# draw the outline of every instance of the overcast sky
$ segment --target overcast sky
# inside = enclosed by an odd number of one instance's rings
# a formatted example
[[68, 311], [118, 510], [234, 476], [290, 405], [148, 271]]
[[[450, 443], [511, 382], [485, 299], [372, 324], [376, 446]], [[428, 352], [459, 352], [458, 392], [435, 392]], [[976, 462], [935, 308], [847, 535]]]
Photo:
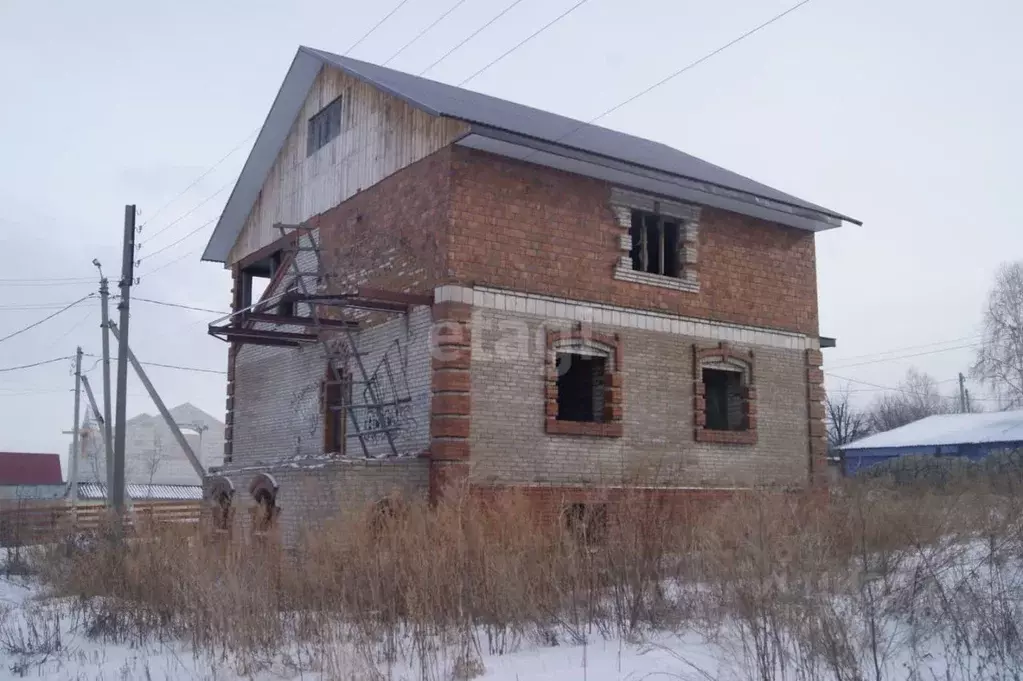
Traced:
[[[971, 364], [981, 311], [994, 268], [1003, 261], [1023, 258], [1023, 204], [1018, 199], [1018, 158], [1023, 157], [1023, 47], [1017, 37], [1023, 6], [1008, 0], [816, 0], [605, 118], [600, 124], [663, 142], [783, 190], [864, 220], [864, 226], [833, 230], [817, 237], [821, 333], [838, 338], [838, 348], [826, 351], [826, 371], [856, 380], [857, 399], [869, 400], [915, 365], [933, 375], [951, 395], [956, 375]], [[0, 338], [95, 290], [95, 282], [52, 283], [52, 279], [94, 277], [93, 257], [117, 280], [124, 204], [139, 205], [143, 262], [134, 296], [219, 310], [228, 308], [230, 283], [223, 269], [198, 257], [299, 44], [342, 53], [398, 3], [343, 0], [145, 3], [134, 1], [57, 2], [0, 0], [0, 241], [6, 262], [0, 277]], [[569, 16], [468, 84], [473, 89], [574, 117], [591, 118], [796, 3], [791, 0], [589, 0]], [[0, 374], [0, 451], [66, 451], [73, 412], [69, 361]], [[213, 315], [140, 302], [132, 306], [133, 349], [145, 361], [223, 370], [227, 346], [205, 334]], [[578, 1], [525, 0], [426, 75], [456, 84]], [[99, 303], [91, 300], [0, 345], [0, 369], [72, 354], [79, 343], [87, 353], [100, 353]], [[423, 69], [513, 1], [467, 0], [390, 65], [413, 73]], [[379, 64], [458, 1], [452, 0], [409, 0], [350, 55]], [[151, 376], [170, 406], [186, 401], [223, 418], [224, 376], [152, 367]], [[133, 377], [128, 415], [154, 409]], [[98, 390], [101, 375], [92, 356], [83, 363]], [[181, 196], [181, 192], [233, 149], [238, 149]], [[829, 388], [845, 383], [829, 376]]]

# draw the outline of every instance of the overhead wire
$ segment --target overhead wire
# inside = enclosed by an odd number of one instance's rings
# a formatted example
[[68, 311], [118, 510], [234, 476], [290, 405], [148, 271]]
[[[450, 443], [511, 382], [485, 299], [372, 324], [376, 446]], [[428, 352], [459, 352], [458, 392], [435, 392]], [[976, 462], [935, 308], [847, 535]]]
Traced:
[[183, 214], [173, 220], [148, 238], [146, 242], [150, 241], [180, 222], [217, 196], [222, 193], [235, 184], [235, 180], [233, 179], [222, 186]]
[[141, 263], [156, 255], [157, 255], [179, 244], [194, 235], [207, 226], [214, 222], [218, 218], [211, 218], [175, 241], [160, 248], [155, 251], [140, 258], [137, 262]]
[[[651, 92], [735, 45], [739, 43], [804, 6], [813, 0], [801, 0], [801, 1], [719, 47], [689, 63], [653, 84], [588, 120], [583, 122], [555, 140], [557, 142], [567, 138], [586, 126], [592, 124]], [[535, 151], [522, 159], [527, 159], [536, 153]]]
[[[226, 371], [198, 367], [194, 367], [146, 361], [139, 361], [140, 365], [202, 373], [221, 374], [225, 374]], [[101, 357], [84, 373], [87, 373], [95, 369], [102, 360]], [[84, 356], [95, 358], [97, 355], [90, 353], [83, 353]], [[113, 362], [117, 360], [117, 357], [111, 357], [109, 361]]]
[[35, 282], [84, 282], [93, 281], [93, 278], [85, 277], [56, 277], [52, 278], [48, 277], [42, 278], [0, 278], [0, 284], [11, 283], [19, 283], [24, 282], [28, 283]]
[[0, 368], [0, 372], [8, 372], [26, 369], [50, 364], [71, 359], [74, 357], [69, 355], [70, 356], [61, 356], [33, 363], [9, 367]]
[[829, 368], [840, 370], [850, 368], [906, 359], [935, 354], [959, 350], [980, 347], [979, 343], [968, 344], [944, 348], [940, 348], [922, 352], [881, 358], [877, 359], [846, 364], [840, 364]]
[[417, 74], [421, 76], [431, 70], [446, 59], [452, 54], [470, 41], [476, 36], [502, 17], [508, 12], [524, 0], [515, 0], [498, 14], [445, 53], [438, 59]]
[[93, 279], [84, 279], [47, 281], [43, 280], [26, 280], [22, 281], [12, 280], [0, 280], [0, 287], [48, 287], [71, 286], [78, 286], [95, 281]]
[[370, 36], [403, 6], [409, 1], [407, 0], [401, 0], [394, 8], [375, 24], [342, 54], [347, 55]]
[[590, 0], [579, 0], [579, 1], [554, 19], [550, 21], [490, 62], [485, 65], [469, 76], [458, 83], [458, 88], [463, 86], [483, 73], [557, 23], [569, 15]]
[[842, 361], [878, 358], [882, 356], [898, 352], [928, 348], [937, 346], [976, 340], [983, 338], [983, 335], [979, 334], [975, 335], [940, 341], [935, 341], [927, 343], [898, 347], [887, 350], [844, 357]]
[[95, 293], [90, 293], [64, 307], [50, 315], [1, 338], [0, 342], [3, 342], [34, 328], [59, 315], [86, 300], [95, 296]]
[[132, 297], [132, 302], [140, 302], [164, 306], [208, 313], [221, 315], [228, 314], [227, 312], [192, 306], [164, 301], [138, 297]]
[[207, 169], [173, 198], [161, 206], [146, 220], [140, 225], [140, 229], [146, 226], [160, 214], [164, 210], [188, 192], [206, 177], [214, 170], [221, 165], [231, 156], [239, 150], [254, 136], [260, 131], [262, 126], [258, 126], [253, 130], [247, 136], [219, 160]]
[[445, 18], [468, 0], [459, 0], [453, 6], [443, 13], [429, 25], [418, 33], [418, 34], [400, 48], [380, 65], [385, 66], [396, 58], [412, 45], [420, 39], [437, 25]]

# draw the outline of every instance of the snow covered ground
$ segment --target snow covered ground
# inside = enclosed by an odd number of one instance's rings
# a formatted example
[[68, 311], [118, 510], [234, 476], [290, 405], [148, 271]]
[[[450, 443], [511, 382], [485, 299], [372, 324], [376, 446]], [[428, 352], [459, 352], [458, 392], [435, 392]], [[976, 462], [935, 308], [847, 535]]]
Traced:
[[[0, 680], [28, 678], [57, 681], [105, 681], [139, 679], [166, 680], [191, 679], [208, 681], [320, 679], [365, 679], [365, 665], [352, 650], [349, 670], [309, 671], [315, 664], [310, 661], [299, 668], [301, 653], [296, 652], [295, 659], [285, 665], [279, 661], [257, 672], [242, 669], [228, 661], [215, 661], [196, 655], [184, 644], [111, 645], [92, 641], [84, 634], [66, 602], [42, 598], [38, 586], [26, 578], [0, 577], [0, 620], [4, 633], [0, 634]], [[694, 634], [683, 638], [665, 635], [635, 642], [597, 637], [586, 645], [559, 644], [543, 647], [527, 644], [507, 655], [483, 655], [480, 679], [496, 681], [536, 680], [541, 681], [620, 681], [650, 678], [704, 678], [702, 672], [718, 677], [717, 650]], [[18, 646], [19, 631], [23, 642], [31, 643], [33, 625], [38, 636], [46, 637], [48, 632], [39, 632], [40, 622], [59, 625], [59, 649], [25, 655], [4, 648]], [[381, 679], [419, 679], [421, 670], [397, 664], [390, 669], [381, 664]], [[431, 673], [450, 673], [453, 660], [444, 660]], [[345, 651], [340, 651], [330, 666], [344, 664]]]
[[[1023, 663], [1023, 554], [1015, 548], [1007, 553], [981, 541], [937, 543], [901, 558], [882, 578], [874, 567], [852, 580], [854, 589], [819, 592], [787, 609], [763, 602], [745, 618], [737, 611], [702, 617], [697, 613], [682, 634], [653, 632], [624, 639], [589, 631], [583, 644], [564, 627], [539, 635], [510, 637], [503, 654], [488, 653], [485, 632], [478, 630], [470, 665], [452, 642], [434, 642], [426, 663], [413, 661], [411, 641], [403, 639], [397, 663], [387, 664], [376, 649], [355, 646], [340, 633], [337, 644], [312, 643], [240, 658], [233, 654], [200, 652], [185, 642], [147, 640], [113, 644], [96, 637], [97, 617], [85, 617], [73, 601], [46, 597], [40, 584], [29, 578], [0, 576], [0, 681], [23, 678], [70, 681], [195, 679], [205, 681], [315, 679], [401, 681], [462, 681], [472, 678], [506, 681], [533, 679], [542, 681], [741, 680], [891, 679], [921, 681], [925, 679], [1019, 681]], [[713, 601], [712, 586], [689, 586], [689, 596]], [[823, 642], [839, 652], [829, 659], [809, 650]], [[779, 594], [797, 594], [782, 583]], [[832, 668], [835, 659], [845, 665], [840, 671]], [[746, 595], [775, 594], [755, 589]], [[803, 614], [805, 603], [817, 608]]]

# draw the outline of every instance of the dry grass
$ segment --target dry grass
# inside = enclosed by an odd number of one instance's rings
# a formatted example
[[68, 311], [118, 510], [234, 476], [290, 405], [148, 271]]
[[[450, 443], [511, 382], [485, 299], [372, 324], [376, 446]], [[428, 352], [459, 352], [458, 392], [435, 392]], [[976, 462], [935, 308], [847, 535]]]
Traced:
[[510, 653], [523, 644], [581, 643], [599, 636], [638, 639], [652, 631], [697, 631], [710, 638], [746, 677], [760, 679], [857, 679], [916, 678], [905, 670], [926, 667], [934, 649], [947, 650], [948, 678], [1012, 678], [1023, 665], [1023, 643], [1016, 625], [1023, 620], [1023, 541], [1019, 500], [976, 485], [941, 491], [887, 487], [877, 482], [850, 484], [829, 499], [795, 494], [746, 493], [702, 515], [659, 503], [643, 493], [626, 494], [614, 504], [606, 524], [592, 518], [590, 538], [566, 530], [562, 519], [537, 518], [524, 499], [511, 495], [489, 504], [463, 498], [434, 508], [408, 503], [384, 520], [371, 516], [321, 529], [294, 556], [240, 542], [225, 543], [191, 530], [152, 527], [122, 547], [100, 538], [37, 557], [42, 576], [57, 594], [72, 595], [90, 636], [107, 641], [187, 640], [197, 654], [234, 662], [243, 673], [277, 666], [319, 670], [329, 678], [371, 678], [404, 663], [423, 679], [467, 679], [479, 674], [482, 655]]

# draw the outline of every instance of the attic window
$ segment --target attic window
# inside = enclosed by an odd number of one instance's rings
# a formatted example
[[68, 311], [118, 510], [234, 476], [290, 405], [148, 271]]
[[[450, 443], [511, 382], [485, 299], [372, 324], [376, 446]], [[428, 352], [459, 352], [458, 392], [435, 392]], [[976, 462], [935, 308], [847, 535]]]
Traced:
[[632, 210], [630, 234], [632, 242], [631, 257], [633, 270], [677, 278], [681, 273], [681, 265], [680, 248], [683, 242], [683, 224], [676, 219], [640, 210]]
[[697, 258], [700, 206], [664, 200], [620, 188], [611, 188], [611, 206], [615, 221], [622, 231], [619, 238], [619, 254], [614, 273], [614, 279], [697, 294], [700, 289]]
[[341, 129], [342, 105], [342, 98], [338, 97], [308, 120], [307, 146], [307, 157], [311, 155], [334, 139], [339, 136]]

